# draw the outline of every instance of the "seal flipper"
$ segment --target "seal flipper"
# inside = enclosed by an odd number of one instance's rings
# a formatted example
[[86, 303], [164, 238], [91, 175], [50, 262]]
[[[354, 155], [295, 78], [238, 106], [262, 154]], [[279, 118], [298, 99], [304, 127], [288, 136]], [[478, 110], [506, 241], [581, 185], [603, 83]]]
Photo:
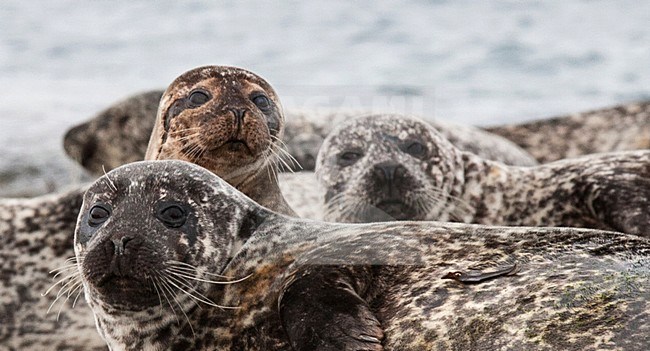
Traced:
[[279, 311], [283, 326], [294, 350], [311, 350], [326, 351], [343, 350], [366, 351], [382, 351], [383, 331], [379, 322], [362, 296], [364, 288], [358, 272], [352, 268], [337, 266], [309, 266], [294, 275], [294, 279], [285, 288], [279, 302]]

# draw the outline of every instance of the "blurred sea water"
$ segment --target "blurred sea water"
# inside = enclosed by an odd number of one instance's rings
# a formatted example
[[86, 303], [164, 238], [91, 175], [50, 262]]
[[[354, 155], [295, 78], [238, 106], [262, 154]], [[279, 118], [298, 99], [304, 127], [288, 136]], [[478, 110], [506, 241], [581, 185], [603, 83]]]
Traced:
[[177, 75], [193, 67], [209, 64], [227, 64], [245, 67], [268, 79], [278, 92], [286, 108], [373, 108], [407, 112], [431, 118], [480, 125], [511, 123], [650, 98], [650, 2], [633, 0], [458, 1], [292, 1], [262, 2], [240, 1], [24, 1], [4, 0], [0, 6], [0, 196], [42, 193], [78, 182], [83, 172], [63, 155], [62, 136], [69, 127], [87, 119], [110, 104], [135, 92], [167, 86]]

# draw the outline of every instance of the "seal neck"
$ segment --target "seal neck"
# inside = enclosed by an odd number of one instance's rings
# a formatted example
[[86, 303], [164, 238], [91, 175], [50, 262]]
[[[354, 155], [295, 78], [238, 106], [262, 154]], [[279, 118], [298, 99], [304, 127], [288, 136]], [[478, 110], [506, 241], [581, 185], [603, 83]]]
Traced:
[[275, 212], [291, 216], [298, 217], [288, 204], [282, 194], [278, 183], [277, 176], [278, 170], [271, 165], [267, 165], [259, 168], [255, 173], [250, 176], [244, 177], [240, 179], [233, 179], [229, 181], [233, 186], [259, 204]]

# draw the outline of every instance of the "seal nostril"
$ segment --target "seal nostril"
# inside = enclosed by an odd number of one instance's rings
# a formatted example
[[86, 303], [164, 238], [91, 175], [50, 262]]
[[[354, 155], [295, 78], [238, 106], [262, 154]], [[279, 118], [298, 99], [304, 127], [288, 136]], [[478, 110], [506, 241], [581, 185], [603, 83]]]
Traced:
[[133, 240], [134, 239], [128, 236], [125, 236], [120, 238], [112, 239], [111, 240], [113, 244], [114, 254], [119, 255], [123, 255], [126, 249], [127, 244]]
[[396, 172], [399, 168], [400, 171], [405, 170], [404, 167], [398, 164], [390, 162], [391, 163], [382, 163], [374, 166], [373, 170], [376, 176], [381, 180], [385, 182], [391, 182], [395, 179]]

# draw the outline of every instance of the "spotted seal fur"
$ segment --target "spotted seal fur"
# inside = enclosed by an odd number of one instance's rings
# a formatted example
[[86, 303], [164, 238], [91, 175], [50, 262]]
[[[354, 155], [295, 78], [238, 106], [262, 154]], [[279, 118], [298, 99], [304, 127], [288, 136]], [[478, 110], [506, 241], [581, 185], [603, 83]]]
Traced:
[[95, 182], [86, 194], [75, 234], [75, 250], [79, 273], [70, 280], [83, 283], [85, 296], [95, 315], [99, 331], [113, 349], [136, 350], [186, 349], [201, 350], [410, 350], [487, 349], [584, 350], [591, 349], [646, 350], [650, 330], [650, 240], [618, 233], [572, 228], [514, 228], [431, 222], [404, 222], [361, 224], [324, 223], [288, 217], [266, 210], [202, 167], [180, 161], [143, 162], [122, 166]]
[[[159, 89], [133, 95], [116, 103], [86, 122], [73, 127], [65, 134], [64, 147], [69, 156], [97, 176], [120, 165], [139, 160], [143, 160], [154, 124], [159, 101], [163, 94]], [[366, 112], [355, 110], [311, 110], [287, 109], [283, 140], [288, 152], [297, 160], [303, 170], [314, 170], [317, 152], [323, 140], [335, 125]], [[449, 137], [455, 145], [464, 150], [474, 152], [486, 158], [501, 161], [507, 164], [520, 165], [532, 165], [537, 162], [522, 149], [508, 140], [493, 134], [483, 132], [474, 128], [445, 123], [448, 128], [456, 130]]]
[[460, 151], [429, 124], [418, 119], [392, 115], [370, 115], [341, 124], [326, 139], [318, 157], [317, 173], [321, 185], [325, 192], [325, 219], [346, 222], [380, 221], [388, 218], [418, 220], [436, 220], [499, 225], [546, 226], [567, 226], [614, 230], [634, 234], [647, 234], [650, 227], [650, 151], [635, 151], [592, 155], [531, 167], [517, 167], [483, 159], [471, 153]]
[[[70, 311], [70, 305], [79, 295], [64, 295], [58, 300], [41, 296], [53, 282], [50, 270], [55, 267], [63, 267], [67, 265], [66, 259], [74, 255], [72, 240], [76, 221], [86, 187], [82, 187], [65, 193], [43, 196], [31, 199], [0, 199], [0, 237], [2, 241], [0, 248], [0, 344], [4, 350], [106, 350], [106, 344], [96, 335], [93, 316], [83, 299], [77, 299], [76, 311]], [[51, 307], [51, 314], [46, 314]]]
[[524, 149], [542, 163], [594, 153], [646, 149], [650, 149], [650, 100], [622, 104], [606, 108], [593, 110], [529, 122], [510, 125], [489, 127], [485, 128], [488, 132], [496, 134], [511, 140]]

